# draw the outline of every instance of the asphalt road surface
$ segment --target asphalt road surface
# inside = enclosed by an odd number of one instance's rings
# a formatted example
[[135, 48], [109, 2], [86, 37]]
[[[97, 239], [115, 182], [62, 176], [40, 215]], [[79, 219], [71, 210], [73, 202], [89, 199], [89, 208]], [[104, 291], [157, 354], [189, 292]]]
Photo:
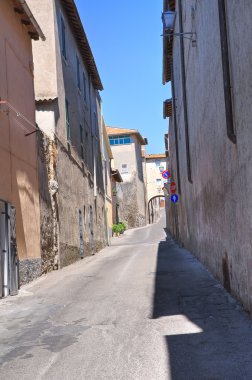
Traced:
[[232, 379], [237, 380], [252, 379], [252, 338], [251, 321], [238, 305], [189, 252], [179, 247], [171, 238], [167, 237], [163, 229], [165, 222], [163, 217], [157, 224], [139, 229], [128, 231], [123, 237], [113, 239], [113, 245], [105, 249], [95, 256], [80, 261], [60, 271], [51, 273], [22, 288], [18, 296], [0, 300], [0, 380], [76, 380], [80, 379], [91, 380], [157, 380], [161, 379], [202, 380]]

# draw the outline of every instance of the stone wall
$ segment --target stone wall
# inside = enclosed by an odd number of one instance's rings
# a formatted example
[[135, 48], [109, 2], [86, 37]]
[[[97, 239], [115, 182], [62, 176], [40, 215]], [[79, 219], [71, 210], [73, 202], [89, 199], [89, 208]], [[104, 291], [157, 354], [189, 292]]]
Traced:
[[42, 269], [41, 260], [40, 258], [34, 259], [28, 259], [20, 260], [19, 263], [19, 285], [21, 286], [25, 284], [30, 282], [38, 277], [42, 275]]
[[[85, 164], [80, 162], [77, 157], [73, 157], [74, 152], [70, 153], [60, 142], [59, 145], [58, 153], [57, 172], [59, 189], [58, 193], [59, 211], [59, 254], [61, 267], [67, 265], [80, 258], [80, 228], [82, 228], [84, 243], [84, 256], [93, 254], [107, 245], [104, 216], [104, 206], [105, 204], [104, 195], [99, 189], [94, 197], [94, 183]], [[82, 227], [80, 227], [79, 218], [82, 218]], [[90, 215], [90, 208], [92, 208], [92, 219]], [[93, 228], [91, 226], [91, 218], [93, 221]], [[94, 235], [91, 236], [91, 229]]]
[[117, 184], [118, 189], [117, 193], [118, 197], [119, 209], [119, 218], [121, 222], [126, 222], [128, 228], [134, 228], [144, 226], [146, 223], [146, 216], [139, 207], [138, 199], [137, 195], [137, 180], [138, 182], [137, 174], [135, 174], [130, 182], [128, 182]]
[[55, 167], [56, 161], [57, 149], [53, 141], [41, 132], [40, 131], [38, 138], [39, 152], [38, 161], [39, 181], [40, 203], [40, 225], [41, 247], [42, 273], [46, 273], [58, 268], [58, 230], [57, 209], [55, 209], [57, 202], [53, 193], [49, 186], [49, 181], [54, 179], [56, 175]]

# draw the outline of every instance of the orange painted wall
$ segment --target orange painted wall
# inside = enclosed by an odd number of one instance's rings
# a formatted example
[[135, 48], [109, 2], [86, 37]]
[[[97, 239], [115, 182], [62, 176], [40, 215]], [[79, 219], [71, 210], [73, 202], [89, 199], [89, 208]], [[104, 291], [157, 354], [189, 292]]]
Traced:
[[0, 96], [2, 101], [6, 100], [30, 122], [26, 121], [15, 112], [11, 110], [7, 106], [1, 105], [0, 111], [0, 199], [11, 203], [16, 207], [17, 217], [16, 229], [17, 233], [18, 254], [20, 259], [40, 257], [40, 221], [39, 198], [37, 170], [37, 154], [36, 133], [28, 137], [24, 134], [35, 130], [29, 123], [35, 124], [35, 106], [33, 80], [33, 65], [31, 40], [20, 20], [13, 9], [13, 3], [8, 0], [1, 0], [0, 5]]

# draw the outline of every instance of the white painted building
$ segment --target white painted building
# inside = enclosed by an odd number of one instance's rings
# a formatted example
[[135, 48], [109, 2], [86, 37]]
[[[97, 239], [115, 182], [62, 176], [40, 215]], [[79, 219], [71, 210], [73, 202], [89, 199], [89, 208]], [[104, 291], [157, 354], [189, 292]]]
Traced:
[[165, 154], [148, 154], [150, 155], [146, 155], [146, 164], [147, 186], [147, 195], [148, 201], [154, 196], [163, 194], [163, 190], [162, 189], [167, 181], [167, 180], [163, 179], [162, 174], [163, 171], [167, 169], [167, 159]]

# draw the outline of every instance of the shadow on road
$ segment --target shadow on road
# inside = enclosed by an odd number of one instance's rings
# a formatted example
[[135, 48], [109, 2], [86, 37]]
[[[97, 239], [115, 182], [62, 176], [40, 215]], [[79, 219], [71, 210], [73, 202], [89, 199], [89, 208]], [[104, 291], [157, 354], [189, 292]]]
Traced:
[[248, 317], [239, 306], [197, 260], [187, 251], [178, 247], [171, 237], [167, 236], [166, 241], [160, 241], [158, 251], [152, 319], [167, 317], [167, 329], [172, 332], [165, 336], [168, 355], [168, 362], [172, 380], [188, 380], [193, 379], [197, 380], [252, 379], [252, 337], [251, 322]]

